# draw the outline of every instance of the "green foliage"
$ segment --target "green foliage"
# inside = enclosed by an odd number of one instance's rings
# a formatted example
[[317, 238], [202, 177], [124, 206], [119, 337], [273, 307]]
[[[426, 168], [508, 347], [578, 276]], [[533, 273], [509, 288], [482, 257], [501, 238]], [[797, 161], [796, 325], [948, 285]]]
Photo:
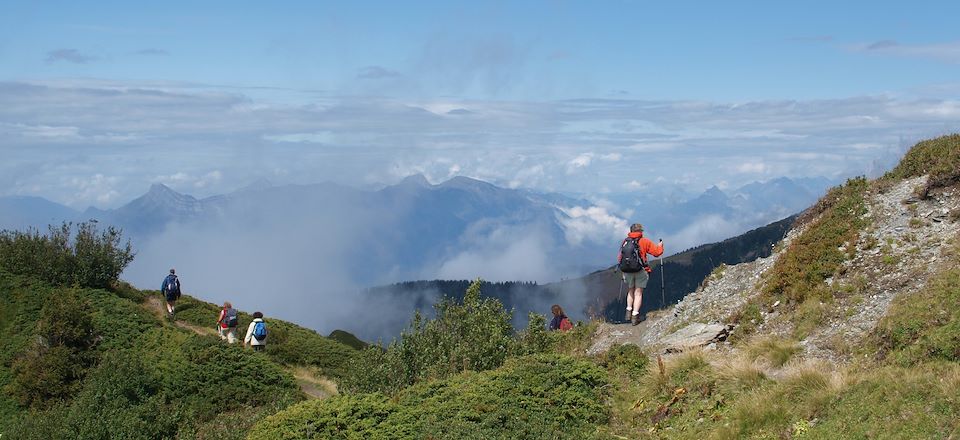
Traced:
[[94, 359], [94, 354], [88, 350], [93, 347], [96, 339], [89, 305], [75, 294], [73, 290], [65, 289], [47, 300], [40, 312], [40, 317], [36, 327], [37, 341], [18, 357], [11, 365], [12, 381], [6, 388], [7, 393], [17, 399], [21, 405], [36, 408], [45, 408], [60, 400], [67, 398], [78, 388], [79, 382]]
[[848, 257], [840, 248], [846, 243], [856, 243], [859, 232], [866, 224], [862, 217], [866, 212], [864, 194], [868, 188], [867, 180], [863, 178], [849, 179], [846, 184], [832, 189], [820, 202], [821, 217], [802, 234], [794, 239], [786, 251], [776, 262], [770, 272], [764, 290], [768, 296], [783, 297], [794, 304], [802, 303], [810, 292], [822, 284], [825, 279], [833, 275]]
[[216, 337], [202, 337], [161, 322], [147, 308], [113, 292], [99, 289], [60, 288], [0, 270], [0, 332], [4, 332], [6, 345], [0, 346], [0, 382], [5, 394], [0, 400], [0, 434], [5, 438], [79, 438], [83, 439], [130, 438], [190, 438], [207, 436], [205, 429], [224, 433], [223, 423], [240, 414], [247, 416], [232, 437], [238, 439], [253, 422], [302, 398], [294, 379], [267, 356], [221, 343]]
[[361, 340], [351, 333], [339, 329], [335, 329], [327, 337], [327, 338], [353, 348], [356, 350], [361, 350], [367, 347], [369, 344]]
[[468, 289], [461, 304], [449, 299], [442, 300], [435, 307], [437, 319], [427, 320], [416, 314], [409, 328], [402, 333], [400, 338], [389, 345], [385, 351], [377, 347], [368, 348], [350, 364], [348, 375], [341, 380], [340, 388], [348, 392], [379, 392], [391, 393], [422, 380], [447, 377], [465, 370], [482, 371], [499, 367], [514, 350], [516, 342], [513, 338], [509, 315], [497, 299], [480, 297], [480, 280], [476, 280]]
[[117, 281], [120, 273], [133, 259], [134, 255], [129, 241], [122, 245], [121, 231], [111, 226], [101, 233], [94, 222], [77, 224], [75, 232], [72, 223], [64, 223], [59, 227], [50, 227], [45, 235], [36, 230], [0, 232], [0, 268], [15, 274], [33, 276], [55, 285], [100, 288], [107, 288]]
[[646, 373], [649, 363], [649, 358], [639, 347], [633, 344], [623, 344], [611, 347], [601, 360], [601, 364], [607, 368], [613, 370], [618, 370], [625, 374], [638, 377]]
[[920, 197], [926, 197], [930, 190], [951, 185], [960, 182], [960, 134], [952, 134], [920, 142], [910, 149], [897, 166], [882, 178], [889, 181], [919, 176], [929, 174], [930, 178], [925, 188], [921, 189]]
[[607, 377], [604, 371], [592, 363], [564, 356], [539, 355], [511, 359], [500, 369], [480, 373], [465, 372], [443, 380], [426, 381], [400, 392], [391, 399], [379, 393], [341, 396], [322, 401], [310, 401], [297, 405], [268, 418], [254, 428], [248, 438], [253, 439], [418, 439], [429, 438], [497, 439], [582, 438], [591, 434], [609, 417], [605, 405]]

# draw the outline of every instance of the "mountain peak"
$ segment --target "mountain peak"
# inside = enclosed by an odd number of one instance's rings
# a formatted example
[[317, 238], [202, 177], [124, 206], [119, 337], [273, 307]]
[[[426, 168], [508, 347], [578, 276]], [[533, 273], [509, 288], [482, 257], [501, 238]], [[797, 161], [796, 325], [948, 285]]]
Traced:
[[422, 173], [418, 173], [407, 176], [397, 185], [408, 186], [418, 186], [427, 187], [432, 185], [430, 183]]
[[162, 183], [153, 183], [150, 187], [146, 195], [152, 195], [156, 196], [163, 195], [178, 195], [180, 194]]

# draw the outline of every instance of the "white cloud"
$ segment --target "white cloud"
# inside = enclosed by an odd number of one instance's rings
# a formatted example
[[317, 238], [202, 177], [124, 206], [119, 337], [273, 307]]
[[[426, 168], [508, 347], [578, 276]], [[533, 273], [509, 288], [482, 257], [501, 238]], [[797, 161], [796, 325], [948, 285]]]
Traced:
[[567, 164], [567, 174], [573, 174], [580, 170], [590, 166], [593, 157], [593, 153], [583, 153], [570, 160]]
[[584, 207], [573, 207], [567, 208], [557, 206], [568, 217], [561, 217], [559, 221], [563, 227], [567, 242], [573, 245], [579, 245], [586, 241], [601, 243], [609, 241], [614, 241], [628, 230], [628, 221], [618, 217], [608, 212], [607, 208], [598, 206]]
[[750, 162], [746, 162], [739, 164], [734, 168], [737, 173], [744, 173], [761, 174], [767, 172], [769, 168], [765, 163], [757, 161]]
[[304, 133], [295, 133], [271, 135], [267, 135], [263, 136], [264, 139], [269, 141], [276, 142], [299, 143], [333, 143], [333, 134], [328, 131], [320, 131], [322, 132]]
[[98, 173], [86, 178], [81, 178], [75, 177], [70, 180], [70, 184], [75, 190], [68, 204], [78, 206], [94, 204], [101, 205], [105, 205], [111, 203], [119, 196], [119, 192], [114, 188], [119, 182], [120, 178], [113, 176], [108, 176]]

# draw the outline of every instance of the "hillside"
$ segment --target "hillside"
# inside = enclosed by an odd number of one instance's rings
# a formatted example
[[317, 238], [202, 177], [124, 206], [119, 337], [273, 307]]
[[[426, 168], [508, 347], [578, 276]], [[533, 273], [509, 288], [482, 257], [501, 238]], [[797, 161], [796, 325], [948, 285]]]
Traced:
[[[463, 305], [443, 305], [434, 321], [417, 317], [401, 339], [385, 349], [369, 349], [357, 360], [377, 369], [361, 377], [347, 377], [348, 395], [298, 405], [258, 423], [251, 438], [633, 438], [728, 439], [751, 438], [822, 439], [847, 438], [958, 438], [960, 427], [960, 268], [960, 134], [922, 142], [909, 152], [899, 167], [879, 180], [853, 179], [834, 189], [802, 215], [770, 255], [748, 263], [717, 267], [697, 291], [638, 326], [598, 323], [579, 324], [571, 333], [543, 333], [543, 318], [533, 317], [531, 326], [509, 340], [488, 331], [507, 319], [478, 304], [468, 291]], [[477, 353], [499, 353], [497, 363], [475, 364]], [[599, 394], [586, 393], [585, 381]], [[460, 322], [470, 315], [473, 325]]]
[[[331, 380], [344, 374], [344, 367], [356, 350], [289, 322], [267, 318], [270, 332], [268, 349], [263, 355], [221, 342], [213, 327], [219, 307], [184, 295], [181, 299], [176, 322], [165, 319], [158, 291], [139, 291], [121, 282], [111, 288], [65, 287], [27, 275], [11, 274], [9, 233], [0, 247], [0, 330], [6, 343], [0, 349], [0, 434], [5, 438], [83, 438], [242, 438], [254, 421], [304, 399], [337, 393]], [[241, 313], [241, 329], [251, 320], [248, 314]]]

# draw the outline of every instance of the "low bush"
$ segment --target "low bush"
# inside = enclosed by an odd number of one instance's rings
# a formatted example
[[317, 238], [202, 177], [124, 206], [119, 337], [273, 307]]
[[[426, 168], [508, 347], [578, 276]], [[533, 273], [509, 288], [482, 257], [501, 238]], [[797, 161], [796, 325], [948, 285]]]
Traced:
[[5, 388], [22, 405], [36, 409], [48, 407], [71, 396], [79, 386], [79, 382], [95, 359], [95, 354], [91, 350], [97, 339], [91, 317], [92, 308], [71, 289], [64, 289], [57, 294], [49, 296], [40, 311], [35, 333], [37, 340], [11, 364], [12, 380]]
[[921, 188], [919, 196], [926, 198], [930, 191], [936, 188], [949, 186], [960, 182], [960, 134], [952, 134], [919, 142], [909, 150], [896, 167], [884, 176], [882, 180], [895, 180], [925, 175], [929, 174], [929, 179], [925, 187]]
[[859, 233], [867, 224], [862, 217], [866, 212], [864, 195], [868, 188], [867, 180], [863, 177], [848, 180], [845, 185], [833, 188], [821, 200], [823, 210], [821, 216], [800, 235], [794, 239], [769, 272], [764, 289], [765, 295], [784, 298], [792, 304], [802, 303], [811, 291], [815, 291], [828, 277], [832, 276], [849, 256], [839, 249], [846, 243], [856, 243]]
[[510, 316], [497, 299], [480, 297], [481, 280], [476, 280], [468, 289], [461, 304], [449, 299], [443, 299], [435, 306], [436, 319], [426, 319], [417, 313], [408, 329], [384, 350], [379, 347], [369, 347], [355, 358], [347, 369], [350, 373], [340, 380], [340, 389], [349, 392], [378, 392], [392, 393], [422, 380], [444, 378], [463, 371], [483, 371], [499, 367], [511, 353], [516, 353], [518, 341], [513, 338]]
[[612, 370], [617, 370], [627, 375], [639, 377], [645, 374], [649, 365], [649, 358], [639, 347], [633, 344], [624, 344], [611, 347], [601, 360], [601, 365]]
[[248, 437], [252, 439], [417, 439], [430, 438], [495, 439], [580, 438], [591, 436], [609, 417], [604, 403], [608, 381], [606, 373], [594, 364], [564, 356], [538, 355], [511, 359], [499, 369], [480, 373], [465, 372], [443, 380], [426, 381], [400, 392], [391, 398], [379, 393], [337, 396], [328, 400], [301, 403], [266, 419], [255, 427]]

